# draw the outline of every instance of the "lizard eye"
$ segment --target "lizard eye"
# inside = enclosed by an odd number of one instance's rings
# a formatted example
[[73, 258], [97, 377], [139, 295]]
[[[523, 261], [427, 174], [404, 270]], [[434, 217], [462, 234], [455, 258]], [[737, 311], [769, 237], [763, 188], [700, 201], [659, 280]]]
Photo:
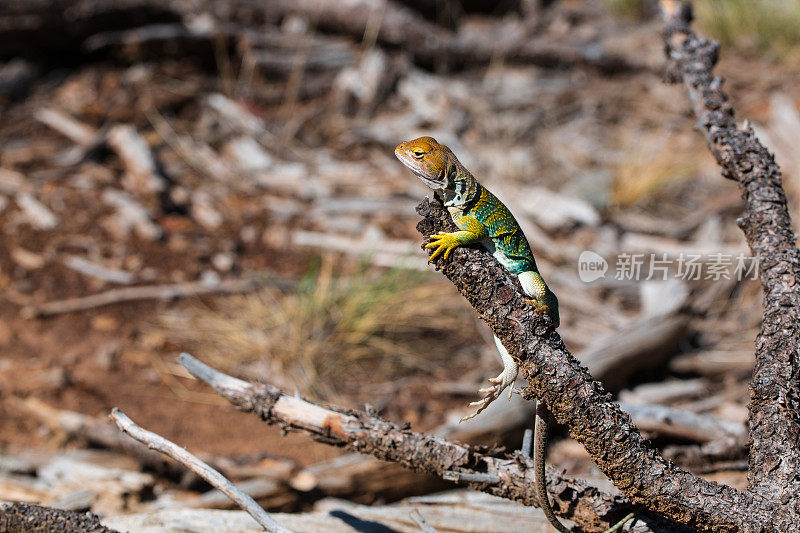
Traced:
[[413, 156], [418, 159], [422, 159], [422, 158], [424, 155], [424, 151], [420, 149], [414, 149], [413, 151], [412, 149]]

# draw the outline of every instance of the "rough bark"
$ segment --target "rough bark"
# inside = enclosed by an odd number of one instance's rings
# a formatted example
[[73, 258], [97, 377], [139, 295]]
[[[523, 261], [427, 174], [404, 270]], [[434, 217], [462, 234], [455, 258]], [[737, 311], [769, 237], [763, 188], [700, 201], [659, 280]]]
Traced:
[[[703, 531], [787, 531], [794, 518], [777, 504], [731, 488], [701, 479], [665, 460], [641, 435], [630, 419], [565, 347], [560, 337], [552, 328], [548, 317], [537, 315], [525, 302], [516, 280], [511, 278], [488, 252], [478, 247], [459, 247], [446, 262], [437, 258], [435, 265], [452, 282], [518, 361], [529, 384], [525, 395], [544, 402], [556, 420], [568, 428], [570, 436], [582, 444], [598, 466], [631, 501], [678, 523]], [[424, 218], [416, 227], [426, 238], [435, 232], [456, 230], [449, 215], [440, 203], [425, 200], [417, 209]]]
[[[475, 489], [533, 506], [539, 506], [534, 487], [534, 473], [532, 459], [519, 453], [504, 454], [499, 450], [473, 446], [411, 431], [407, 425], [399, 425], [362, 412], [317, 405], [289, 395], [270, 385], [249, 383], [223, 374], [184, 354], [179, 361], [189, 372], [210, 385], [221, 395], [242, 410], [256, 414], [269, 423], [279, 424], [284, 430], [302, 430], [316, 440], [330, 445], [341, 446], [413, 469], [469, 485]], [[556, 514], [579, 523], [585, 532], [605, 530], [631, 511], [638, 512], [628, 531], [679, 532], [687, 529], [633, 506], [623, 498], [609, 495], [581, 481], [565, 478], [553, 467], [547, 469], [547, 485]]]
[[23, 503], [15, 503], [0, 507], [0, 532], [7, 533], [48, 533], [56, 531], [68, 533], [118, 533], [102, 525], [96, 516], [88, 513], [78, 513]]
[[722, 169], [722, 176], [739, 182], [746, 209], [738, 222], [754, 255], [760, 257], [760, 277], [765, 296], [764, 320], [757, 341], [754, 371], [750, 385], [751, 397], [749, 408], [750, 439], [749, 490], [766, 498], [775, 499], [800, 513], [800, 370], [798, 339], [800, 335], [800, 253], [796, 245], [780, 171], [772, 155], [758, 139], [747, 123], [740, 127], [735, 123], [734, 111], [722, 88], [724, 79], [714, 76], [713, 70], [718, 58], [718, 43], [696, 36], [690, 28], [691, 5], [672, 1], [663, 3], [666, 24], [665, 35], [666, 51], [672, 63], [671, 71], [687, 88], [699, 129], [707, 139], [709, 149]]

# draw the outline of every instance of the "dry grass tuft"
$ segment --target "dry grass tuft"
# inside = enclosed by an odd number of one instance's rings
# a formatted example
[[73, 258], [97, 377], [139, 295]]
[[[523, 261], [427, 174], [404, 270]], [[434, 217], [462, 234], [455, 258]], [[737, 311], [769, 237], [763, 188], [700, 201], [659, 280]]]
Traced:
[[[724, 45], [744, 50], [770, 54], [779, 61], [796, 62], [800, 56], [800, 3], [796, 0], [703, 0], [692, 2], [700, 31], [704, 34], [719, 41]], [[658, 14], [657, 0], [605, 0], [605, 4], [617, 15], [629, 18], [640, 18], [648, 14]]]
[[684, 180], [697, 173], [697, 164], [698, 158], [692, 157], [684, 150], [681, 157], [676, 157], [676, 153], [681, 153], [671, 144], [659, 139], [649, 146], [639, 144], [629, 152], [629, 156], [617, 166], [612, 187], [612, 202], [618, 206], [629, 206], [646, 201], [663, 186], [678, 180]]
[[474, 312], [448, 284], [424, 274], [398, 270], [372, 276], [364, 274], [345, 279], [333, 277], [329, 262], [324, 264], [317, 274], [306, 277], [293, 292], [283, 292], [269, 286], [255, 294], [220, 299], [212, 308], [195, 305], [165, 314], [162, 323], [174, 341], [193, 350], [212, 365], [224, 369], [235, 369], [316, 398], [330, 398], [353, 387], [391, 380], [414, 371], [428, 371], [452, 363], [459, 349], [479, 342]]
[[800, 2], [793, 0], [706, 0], [694, 3], [695, 13], [701, 28], [725, 45], [731, 45], [744, 49], [775, 53], [779, 59], [786, 59], [787, 54], [797, 59], [800, 52]]
[[605, 3], [613, 13], [624, 17], [637, 18], [644, 15], [649, 4], [653, 4], [654, 2], [650, 0], [605, 0]]

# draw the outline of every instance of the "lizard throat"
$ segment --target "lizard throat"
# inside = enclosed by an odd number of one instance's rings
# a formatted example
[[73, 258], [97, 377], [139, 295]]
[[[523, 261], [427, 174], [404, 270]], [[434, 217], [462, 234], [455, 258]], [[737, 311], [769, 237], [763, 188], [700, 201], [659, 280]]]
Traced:
[[434, 190], [438, 190], [443, 188], [443, 183], [439, 181], [430, 178], [426, 175], [420, 172], [414, 171], [416, 175], [425, 185]]

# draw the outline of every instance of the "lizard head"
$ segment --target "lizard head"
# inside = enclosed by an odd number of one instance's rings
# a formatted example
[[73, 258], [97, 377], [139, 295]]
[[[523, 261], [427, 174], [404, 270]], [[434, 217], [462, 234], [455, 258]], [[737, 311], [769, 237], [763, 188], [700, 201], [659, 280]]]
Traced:
[[440, 144], [432, 137], [421, 137], [410, 141], [404, 142], [397, 146], [395, 153], [396, 157], [407, 167], [426, 185], [434, 190], [445, 189], [449, 183], [447, 174], [448, 166], [454, 156], [448, 147]]

